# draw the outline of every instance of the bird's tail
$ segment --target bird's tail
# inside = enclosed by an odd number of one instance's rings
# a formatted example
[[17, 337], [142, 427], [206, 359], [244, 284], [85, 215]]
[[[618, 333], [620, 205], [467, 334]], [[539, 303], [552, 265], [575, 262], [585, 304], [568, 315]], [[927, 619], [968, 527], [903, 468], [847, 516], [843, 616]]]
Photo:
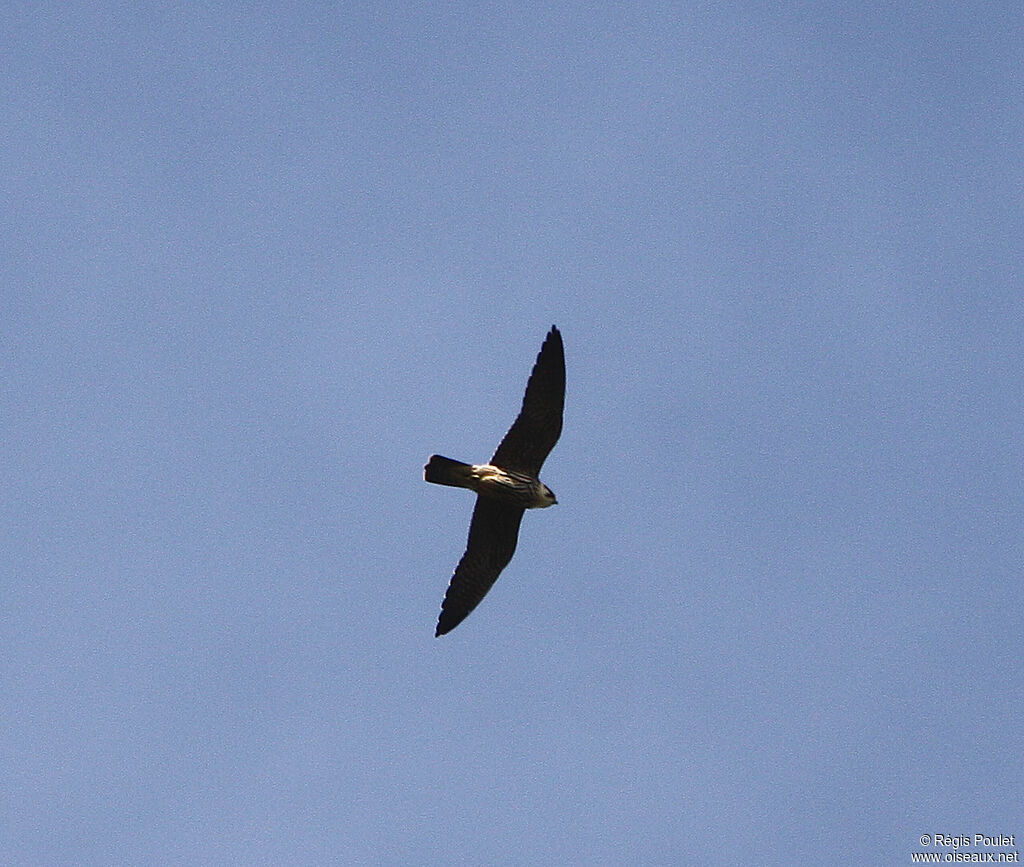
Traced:
[[457, 461], [436, 454], [431, 456], [424, 468], [424, 479], [428, 482], [447, 486], [470, 487], [472, 478], [471, 465]]

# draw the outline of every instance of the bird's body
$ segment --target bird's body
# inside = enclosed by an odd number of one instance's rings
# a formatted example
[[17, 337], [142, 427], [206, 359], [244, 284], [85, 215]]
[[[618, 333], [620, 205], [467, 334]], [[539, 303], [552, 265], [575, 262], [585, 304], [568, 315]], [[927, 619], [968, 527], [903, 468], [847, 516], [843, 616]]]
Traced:
[[425, 468], [424, 476], [426, 481], [442, 485], [467, 488], [483, 496], [526, 508], [545, 508], [557, 503], [555, 496], [548, 487], [531, 475], [505, 470], [489, 464], [471, 465], [433, 454]]
[[557, 502], [553, 492], [538, 479], [541, 466], [560, 436], [564, 403], [565, 379], [564, 351], [560, 332], [553, 326], [544, 342], [528, 382], [520, 413], [487, 464], [467, 464], [437, 455], [432, 455], [424, 469], [424, 480], [437, 484], [467, 488], [478, 493], [466, 550], [456, 569], [443, 602], [436, 635], [445, 634], [459, 624], [483, 598], [514, 554], [521, 520], [526, 509], [547, 507]]

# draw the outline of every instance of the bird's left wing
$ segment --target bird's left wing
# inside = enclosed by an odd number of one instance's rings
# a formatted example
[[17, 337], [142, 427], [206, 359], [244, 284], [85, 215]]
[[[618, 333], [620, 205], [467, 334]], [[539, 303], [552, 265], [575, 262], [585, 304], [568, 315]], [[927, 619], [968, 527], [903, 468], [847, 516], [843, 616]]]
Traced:
[[443, 601], [435, 636], [446, 634], [465, 619], [488, 592], [515, 552], [520, 524], [524, 513], [524, 508], [478, 495], [471, 522], [466, 550], [457, 566]]

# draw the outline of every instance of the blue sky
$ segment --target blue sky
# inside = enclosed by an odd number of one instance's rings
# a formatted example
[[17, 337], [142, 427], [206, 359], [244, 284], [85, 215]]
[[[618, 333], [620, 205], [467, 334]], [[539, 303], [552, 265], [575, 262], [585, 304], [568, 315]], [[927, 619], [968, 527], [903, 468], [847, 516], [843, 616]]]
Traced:
[[[1023, 834], [1022, 664], [1024, 220], [1024, 13], [1016, 2], [656, 4], [9, 4], [2, 10], [0, 411], [5, 427], [0, 520], [0, 861], [13, 864], [908, 863], [921, 834]], [[518, 554], [484, 603], [448, 637], [432, 637], [440, 602], [465, 540], [472, 496], [422, 483], [428, 454], [485, 460], [515, 416], [534, 355], [552, 322], [563, 331], [569, 377], [564, 434], [543, 472], [560, 505], [525, 517]]]

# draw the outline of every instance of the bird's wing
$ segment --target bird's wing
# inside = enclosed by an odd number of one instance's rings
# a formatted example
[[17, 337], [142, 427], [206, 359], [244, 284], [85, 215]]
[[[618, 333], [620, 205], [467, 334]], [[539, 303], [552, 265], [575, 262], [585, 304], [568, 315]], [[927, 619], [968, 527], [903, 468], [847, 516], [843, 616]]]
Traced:
[[445, 596], [435, 635], [440, 636], [454, 629], [476, 606], [485, 596], [514, 554], [520, 525], [524, 512], [523, 508], [496, 500], [478, 496], [471, 522], [466, 550], [457, 566]]
[[541, 348], [527, 385], [520, 413], [494, 453], [490, 463], [504, 469], [527, 473], [537, 478], [544, 461], [556, 443], [561, 433], [566, 379], [563, 342], [558, 328], [552, 327]]

